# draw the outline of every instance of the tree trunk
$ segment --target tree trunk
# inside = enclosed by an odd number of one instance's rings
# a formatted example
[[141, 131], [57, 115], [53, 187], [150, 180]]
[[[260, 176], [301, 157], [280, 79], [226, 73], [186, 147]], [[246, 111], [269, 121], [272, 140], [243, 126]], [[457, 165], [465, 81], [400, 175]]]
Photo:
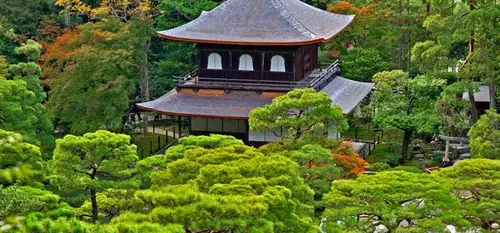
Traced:
[[92, 207], [92, 222], [95, 224], [98, 219], [98, 206], [96, 198], [96, 189], [92, 187], [91, 189], [90, 187], [90, 195]]
[[472, 87], [468, 89], [468, 94], [469, 100], [471, 107], [471, 117], [470, 122], [471, 120], [471, 125], [472, 125], [477, 122], [478, 118], [478, 115], [477, 108], [474, 95], [474, 91]]
[[403, 140], [401, 154], [404, 155], [401, 162], [407, 161], [408, 160], [408, 156], [409, 146], [412, 134], [412, 132], [410, 131], [404, 131], [404, 135]]
[[[477, 122], [478, 118], [478, 114], [475, 100], [474, 95], [474, 91], [472, 87], [468, 88], [468, 93], [469, 101], [471, 105], [471, 124], [473, 124]], [[469, 57], [471, 57], [475, 47], [474, 29], [473, 27], [470, 31], [469, 44]], [[475, 5], [474, 0], [468, 0], [469, 8], [470, 12], [472, 12], [475, 8], [474, 3]], [[470, 79], [470, 84], [473, 85], [473, 82], [474, 83], [472, 79]], [[471, 25], [474, 25], [473, 21]]]
[[491, 78], [489, 87], [490, 103], [490, 107], [489, 105], [490, 110], [495, 110], [497, 106], [496, 105], [496, 79], [494, 76], [493, 78]]
[[140, 61], [141, 90], [141, 99], [144, 101], [149, 101], [150, 99], [149, 86], [149, 82], [148, 61], [148, 52], [150, 48], [151, 40], [151, 38], [147, 38], [149, 39], [144, 40], [142, 44], [142, 49]]
[[[411, 61], [411, 48], [412, 50], [411, 41], [411, 34], [410, 25], [410, 21], [408, 21], [406, 26], [407, 26], [407, 63], [407, 72], [410, 77]], [[407, 14], [410, 15], [410, 0], [407, 0]]]

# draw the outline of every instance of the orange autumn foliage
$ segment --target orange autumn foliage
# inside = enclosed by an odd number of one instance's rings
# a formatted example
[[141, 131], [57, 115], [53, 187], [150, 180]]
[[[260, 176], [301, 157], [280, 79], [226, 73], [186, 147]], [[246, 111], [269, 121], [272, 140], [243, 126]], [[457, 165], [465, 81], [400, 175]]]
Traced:
[[336, 164], [342, 168], [344, 172], [343, 171], [342, 177], [347, 178], [355, 178], [362, 174], [365, 170], [365, 167], [370, 164], [367, 162], [356, 153], [353, 150], [352, 144], [349, 142], [343, 142], [337, 149], [333, 150], [332, 156]]
[[335, 13], [344, 14], [352, 14], [356, 15], [356, 18], [361, 18], [374, 14], [373, 8], [374, 4], [369, 4], [361, 8], [359, 8], [346, 1], [342, 1], [337, 4], [332, 6], [327, 7], [327, 11]]
[[45, 84], [49, 84], [56, 78], [59, 73], [64, 71], [67, 64], [67, 60], [69, 56], [73, 51], [75, 46], [78, 39], [78, 32], [74, 30], [68, 30], [61, 35], [56, 38], [54, 42], [50, 44], [44, 42], [45, 53], [39, 58], [39, 62], [44, 72], [42, 79]]

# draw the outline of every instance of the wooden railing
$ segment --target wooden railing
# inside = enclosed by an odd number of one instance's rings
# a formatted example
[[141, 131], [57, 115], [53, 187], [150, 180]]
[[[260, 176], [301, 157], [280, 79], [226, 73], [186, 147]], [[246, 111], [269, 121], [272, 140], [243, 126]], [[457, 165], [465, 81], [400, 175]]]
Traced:
[[[238, 73], [243, 73], [246, 71], [228, 71], [222, 70], [213, 72], [220, 72], [220, 77], [200, 77], [197, 69], [181, 76], [173, 77], [177, 79], [176, 87], [179, 89], [185, 88], [202, 89], [213, 89], [236, 90], [270, 91], [286, 92], [298, 88], [305, 88], [310, 87], [319, 90], [325, 86], [334, 78], [336, 73], [340, 70], [338, 60], [323, 69], [316, 69], [301, 80], [297, 81], [289, 80], [272, 80], [267, 78], [271, 76], [284, 77], [281, 79], [291, 79], [294, 77], [300, 77], [300, 75], [289, 72], [277, 72], [261, 71], [251, 72], [254, 77], [252, 79], [246, 78], [227, 78], [229, 77], [240, 76], [249, 77], [242, 75], [238, 75]], [[202, 70], [200, 71], [204, 72], [207, 70]]]

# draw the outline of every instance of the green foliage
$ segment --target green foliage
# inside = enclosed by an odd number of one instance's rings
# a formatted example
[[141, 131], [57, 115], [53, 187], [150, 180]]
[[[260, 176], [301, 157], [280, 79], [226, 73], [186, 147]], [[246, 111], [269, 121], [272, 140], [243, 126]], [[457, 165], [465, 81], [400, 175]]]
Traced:
[[415, 166], [398, 166], [389, 170], [394, 171], [403, 171], [413, 173], [421, 173], [425, 172], [420, 168]]
[[21, 184], [32, 183], [32, 178], [37, 176], [38, 181], [42, 181], [42, 177], [43, 163], [39, 147], [23, 142], [23, 137], [19, 134], [0, 129], [0, 187], [9, 185], [15, 183]]
[[470, 130], [468, 134], [469, 138], [470, 138], [471, 154], [473, 157], [482, 158], [496, 159], [500, 159], [500, 115], [494, 111], [489, 110], [485, 115], [481, 116], [480, 120], [475, 123]]
[[120, 232], [134, 233], [153, 232], [157, 232], [180, 233], [185, 233], [182, 226], [173, 224], [165, 226], [157, 223], [149, 223], [145, 222], [145, 223], [136, 224], [132, 223], [123, 223], [107, 225], [104, 226], [97, 231], [99, 233], [115, 233]]
[[59, 202], [60, 198], [56, 195], [48, 191], [42, 190], [35, 188], [27, 186], [18, 186], [14, 185], [6, 188], [0, 188], [0, 206], [3, 206], [0, 210], [0, 219], [4, 219], [7, 217], [15, 215], [22, 215], [32, 211], [43, 212], [54, 209]]
[[384, 143], [377, 145], [370, 153], [370, 154], [366, 159], [370, 164], [375, 163], [386, 163], [391, 165], [392, 166], [397, 166], [399, 165], [399, 161], [403, 156], [399, 153], [401, 150], [401, 145], [398, 143]]
[[25, 43], [21, 45], [22, 46], [15, 49], [16, 54], [26, 56], [28, 61], [35, 61], [39, 58], [41, 54], [42, 46], [38, 43], [33, 40], [30, 39]]
[[[135, 190], [120, 189], [116, 189], [110, 188], [98, 193], [96, 198], [99, 208], [99, 218], [107, 221], [111, 221], [115, 217], [124, 212], [132, 209], [133, 205], [133, 199]], [[92, 211], [92, 205], [90, 201], [86, 201], [78, 210], [81, 216]]]
[[[198, 137], [192, 136], [181, 139], [178, 145], [166, 151], [167, 170], [154, 172], [152, 179], [153, 185], [149, 190], [137, 191], [135, 196], [143, 210], [149, 213], [153, 222], [179, 224], [192, 231], [226, 229], [235, 232], [313, 232], [317, 230], [310, 221], [311, 208], [308, 204], [312, 202], [313, 192], [305, 185], [300, 177], [299, 166], [290, 159], [280, 155], [264, 155], [256, 149], [245, 145], [240, 141], [230, 136], [214, 135]], [[115, 222], [125, 220], [119, 216]]]
[[481, 227], [486, 230], [490, 228], [492, 223], [500, 219], [500, 172], [500, 161], [487, 159], [472, 159], [460, 161], [455, 166], [443, 169], [438, 174], [439, 176], [445, 178], [447, 183], [451, 184], [453, 192], [456, 196], [462, 200], [462, 207], [465, 212], [465, 219], [468, 219], [474, 226]]
[[358, 81], [371, 82], [372, 76], [379, 72], [385, 71], [389, 68], [389, 64], [380, 56], [379, 52], [375, 49], [368, 49], [356, 48], [348, 51], [342, 59], [342, 72], [344, 77]]
[[383, 162], [378, 162], [374, 163], [370, 163], [369, 168], [367, 168], [371, 171], [376, 171], [376, 172], [388, 170], [392, 167], [388, 164]]
[[64, 69], [55, 71], [51, 88], [50, 96], [47, 106], [56, 126], [60, 129], [69, 131], [74, 134], [81, 134], [99, 129], [104, 126], [109, 130], [118, 131], [123, 125], [123, 118], [129, 107], [129, 100], [133, 99], [139, 83], [140, 72], [138, 68], [139, 59], [141, 52], [141, 44], [149, 34], [149, 27], [145, 22], [132, 20], [127, 24], [110, 19], [94, 23], [88, 23], [79, 27], [80, 32], [74, 42], [64, 44], [64, 49], [71, 52], [60, 57], [48, 58], [49, 63], [44, 65], [51, 67], [64, 67]]
[[252, 110], [250, 114], [249, 124], [251, 130], [264, 131], [268, 130], [272, 132], [276, 135], [280, 135], [274, 130], [283, 128], [283, 131], [288, 131], [288, 136], [282, 136], [282, 137], [295, 140], [304, 137], [319, 137], [324, 136], [324, 132], [333, 131], [339, 132], [347, 129], [347, 122], [344, 118], [340, 106], [336, 105], [332, 106], [332, 101], [326, 93], [316, 91], [310, 88], [305, 89], [297, 89], [289, 92], [285, 95], [275, 98], [271, 104], [261, 108], [256, 108]]
[[[135, 163], [138, 159], [135, 145], [130, 145], [130, 137], [126, 135], [115, 134], [101, 130], [94, 133], [88, 133], [83, 136], [66, 135], [63, 139], [57, 139], [53, 159], [53, 167], [55, 175], [54, 182], [61, 190], [69, 191], [76, 190], [83, 192], [90, 189], [90, 200], [97, 203], [96, 193], [111, 186], [118, 188], [137, 188], [138, 184], [136, 182], [129, 180], [133, 175]], [[92, 220], [96, 221], [98, 217], [98, 204], [92, 204]]]
[[407, 74], [399, 69], [394, 71], [377, 73], [373, 78], [376, 86], [373, 95], [372, 104], [377, 110], [373, 119], [374, 123], [386, 129], [398, 129], [404, 132], [404, 138], [402, 152], [401, 154], [407, 154], [409, 142], [413, 134], [429, 134], [438, 132], [439, 126], [439, 121], [436, 115], [434, 105], [435, 101], [439, 95], [444, 84], [444, 80], [433, 79], [425, 76], [420, 76], [410, 79]]
[[[442, 231], [446, 225], [451, 224], [459, 227], [465, 227], [469, 224], [462, 219], [463, 213], [461, 209], [459, 200], [451, 194], [448, 187], [442, 184], [440, 179], [432, 175], [420, 173], [421, 174], [398, 171], [386, 171], [367, 176], [361, 176], [356, 180], [338, 180], [333, 182], [331, 192], [324, 196], [327, 208], [323, 215], [332, 222], [340, 220], [346, 223], [342, 226], [334, 223], [326, 224], [331, 232], [336, 228], [347, 229], [363, 229], [362, 231], [373, 231], [372, 221], [380, 220], [381, 223], [388, 227], [390, 231], [399, 232], [405, 229], [398, 226], [403, 219], [409, 222], [415, 232], [436, 231]], [[350, 217], [358, 220], [351, 221]]]
[[[52, 126], [49, 121], [45, 116], [45, 109], [42, 105], [46, 97], [46, 95], [40, 83], [41, 69], [38, 65], [32, 62], [26, 63], [21, 62], [8, 67], [8, 73], [9, 79], [0, 76], [0, 96], [2, 100], [0, 103], [0, 125], [3, 129], [20, 133], [24, 136], [26, 141], [37, 144], [48, 145], [52, 143]], [[17, 53], [27, 56], [29, 60], [35, 60], [40, 56], [41, 45], [31, 39], [27, 43], [16, 49]], [[4, 68], [6, 64], [4, 61]]]
[[137, 162], [136, 165], [136, 171], [137, 173], [136, 178], [141, 181], [140, 182], [141, 184], [141, 188], [149, 188], [151, 184], [151, 176], [153, 171], [166, 170], [165, 155], [155, 155], [146, 158]]
[[315, 196], [320, 200], [324, 193], [328, 192], [332, 181], [336, 178], [340, 176], [340, 170], [335, 164], [330, 150], [316, 145], [305, 145], [298, 150], [290, 152], [290, 158], [300, 165], [299, 169], [301, 177], [303, 178], [305, 183], [314, 190]]
[[457, 82], [452, 84], [445, 87], [441, 95], [441, 98], [437, 101], [436, 106], [437, 113], [442, 125], [442, 129], [446, 134], [451, 135], [460, 136], [464, 136], [465, 132], [470, 128], [469, 120], [469, 116], [468, 112], [470, 108], [470, 102], [466, 101], [461, 98], [464, 92], [466, 92], [469, 85], [465, 82]]
[[0, 22], [7, 22], [11, 25], [15, 26], [16, 32], [24, 34], [32, 35], [36, 35], [37, 31], [41, 26], [41, 23], [44, 18], [54, 17], [53, 15], [58, 11], [53, 4], [53, 1], [49, 0], [17, 0], [15, 1], [0, 1]]

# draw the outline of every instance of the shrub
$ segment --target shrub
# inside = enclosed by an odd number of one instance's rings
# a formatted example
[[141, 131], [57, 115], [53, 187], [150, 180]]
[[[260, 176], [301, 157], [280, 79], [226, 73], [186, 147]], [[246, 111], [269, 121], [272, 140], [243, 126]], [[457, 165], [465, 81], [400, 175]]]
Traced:
[[392, 171], [402, 171], [414, 173], [423, 173], [423, 170], [415, 166], [400, 166], [390, 169]]
[[351, 143], [342, 143], [339, 147], [333, 150], [333, 158], [335, 162], [338, 166], [342, 168], [343, 172], [341, 176], [345, 178], [356, 178], [365, 171], [364, 167], [370, 164], [367, 162], [357, 154], [353, 152], [353, 149]]
[[374, 163], [369, 165], [369, 170], [379, 172], [379, 171], [383, 171], [391, 169], [391, 166], [390, 165], [386, 163], [378, 162], [379, 163]]
[[472, 157], [479, 158], [500, 159], [500, 115], [494, 111], [487, 111], [486, 115], [481, 116], [480, 120], [475, 123], [470, 130], [468, 134], [470, 139], [471, 153]]

